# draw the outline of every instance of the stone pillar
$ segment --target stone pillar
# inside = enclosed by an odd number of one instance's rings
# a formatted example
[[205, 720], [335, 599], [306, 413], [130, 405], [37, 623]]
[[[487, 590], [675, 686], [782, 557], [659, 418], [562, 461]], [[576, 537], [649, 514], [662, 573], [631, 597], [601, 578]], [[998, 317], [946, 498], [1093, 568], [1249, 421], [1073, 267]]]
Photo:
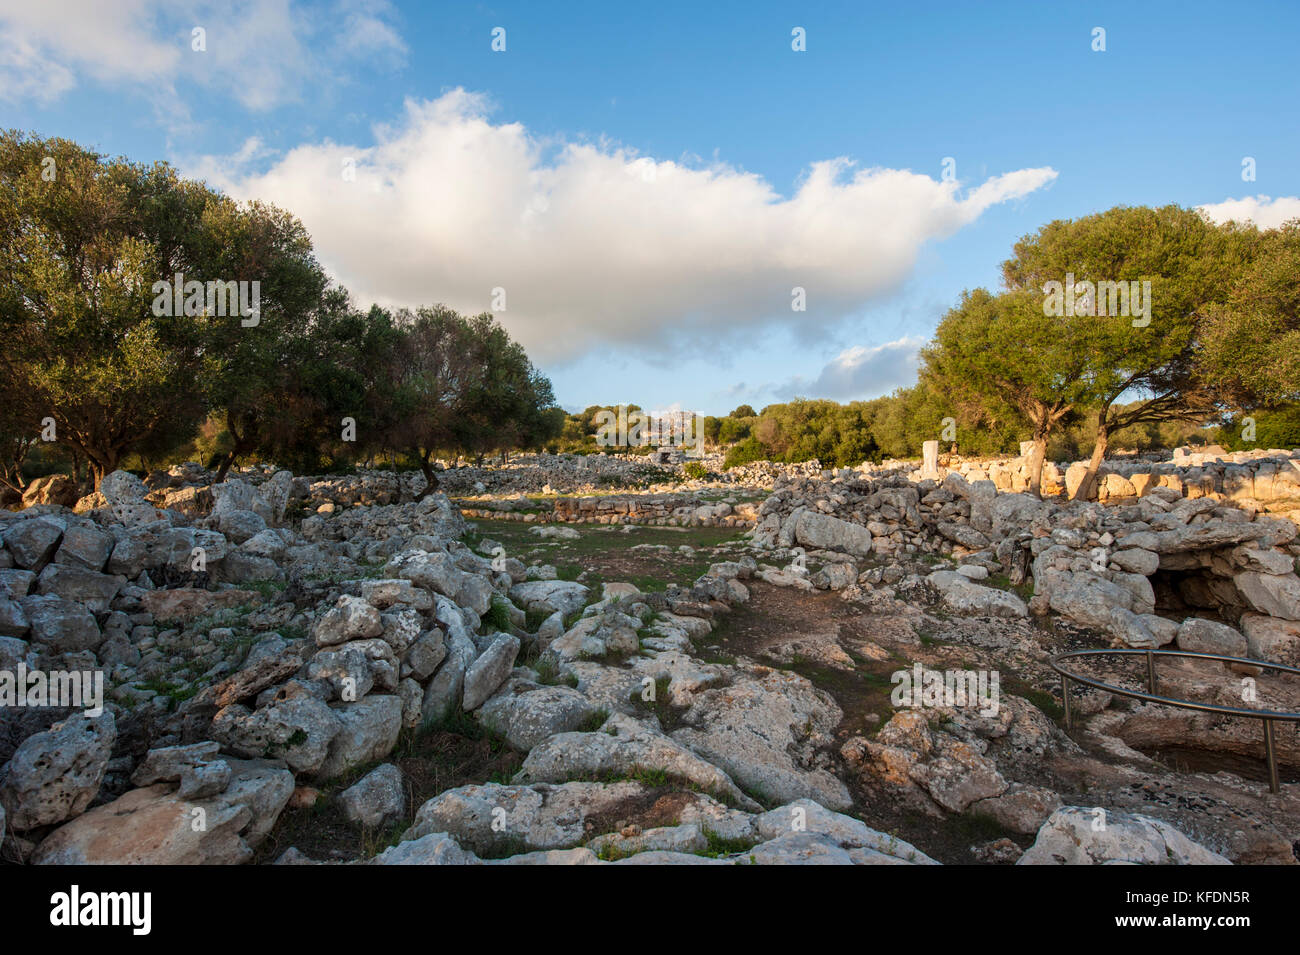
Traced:
[[1020, 456], [1027, 459], [1032, 455], [1034, 448], [1034, 442], [1032, 441], [1024, 441], [1020, 442]]
[[923, 450], [922, 479], [932, 479], [938, 477], [938, 455], [939, 443], [936, 439], [923, 442]]

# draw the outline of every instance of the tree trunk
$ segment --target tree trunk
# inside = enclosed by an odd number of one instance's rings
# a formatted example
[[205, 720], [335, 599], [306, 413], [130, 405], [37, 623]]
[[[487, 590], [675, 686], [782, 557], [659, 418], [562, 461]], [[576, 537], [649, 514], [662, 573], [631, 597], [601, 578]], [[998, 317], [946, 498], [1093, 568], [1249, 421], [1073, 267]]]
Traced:
[[91, 473], [93, 484], [93, 490], [97, 492], [104, 477], [116, 469], [99, 460], [92, 460], [90, 464]]
[[1084, 477], [1073, 498], [1086, 501], [1091, 499], [1098, 486], [1098, 472], [1108, 450], [1109, 432], [1109, 424], [1104, 412], [1099, 420], [1097, 436], [1087, 470]]
[[1046, 430], [1036, 431], [1033, 437], [1033, 449], [1031, 453], [1030, 460], [1029, 491], [1036, 497], [1041, 498], [1042, 475], [1045, 459], [1047, 439]]
[[216, 484], [222, 483], [226, 478], [228, 472], [236, 459], [236, 452], [233, 450], [223, 458], [219, 467], [213, 483]]
[[214, 483], [220, 483], [225, 480], [229, 471], [237, 461], [239, 457], [243, 456], [253, 451], [257, 445], [257, 441], [252, 437], [250, 432], [246, 432], [242, 438], [230, 424], [228, 418], [228, 429], [234, 438], [234, 445], [231, 451], [222, 462], [218, 469]]
[[438, 488], [439, 482], [428, 454], [418, 454], [421, 470], [426, 480], [426, 485], [416, 496], [415, 501], [421, 501], [429, 494], [435, 492]]

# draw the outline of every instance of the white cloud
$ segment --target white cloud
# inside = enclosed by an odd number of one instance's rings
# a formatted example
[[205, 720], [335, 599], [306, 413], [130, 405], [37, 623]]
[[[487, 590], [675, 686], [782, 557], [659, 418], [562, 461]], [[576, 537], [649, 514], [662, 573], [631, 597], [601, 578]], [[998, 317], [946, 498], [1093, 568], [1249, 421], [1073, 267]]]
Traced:
[[[292, 0], [116, 0], [112, 4], [99, 0], [0, 0], [0, 99], [49, 103], [71, 90], [82, 79], [116, 87], [133, 87], [174, 121], [185, 118], [178, 87], [191, 82], [230, 96], [250, 110], [263, 110], [298, 99], [305, 89], [338, 79], [338, 68], [347, 61], [383, 59], [390, 65], [405, 62], [406, 47], [390, 21], [394, 13], [386, 0], [341, 0], [329, 8], [305, 6]], [[192, 50], [192, 30], [204, 29], [206, 50]]]
[[1264, 195], [1235, 199], [1228, 199], [1221, 203], [1201, 205], [1198, 209], [1215, 223], [1224, 223], [1230, 221], [1244, 222], [1250, 221], [1262, 229], [1275, 228], [1292, 219], [1300, 219], [1300, 197], [1280, 197], [1273, 199]]
[[[445, 303], [464, 311], [489, 310], [493, 288], [505, 288], [507, 309], [497, 315], [539, 361], [568, 359], [607, 345], [703, 347], [770, 322], [825, 322], [895, 291], [910, 274], [922, 244], [951, 235], [992, 205], [1027, 195], [1057, 177], [1051, 168], [1021, 170], [991, 179], [963, 198], [958, 185], [904, 170], [857, 168], [845, 158], [813, 163], [791, 196], [783, 197], [761, 177], [718, 163], [702, 165], [654, 159], [603, 143], [543, 141], [517, 123], [492, 124], [484, 97], [456, 89], [433, 101], [408, 101], [399, 122], [375, 129], [374, 145], [303, 144], [267, 168], [255, 170], [228, 158], [205, 157], [187, 167], [237, 196], [267, 199], [296, 213], [311, 232], [322, 261], [362, 300], [396, 304]], [[794, 286], [807, 289], [807, 312], [791, 312]], [[347, 158], [355, 162], [355, 181], [341, 175]]]
[[797, 396], [843, 400], [867, 399], [891, 393], [899, 387], [906, 387], [915, 383], [919, 360], [919, 352], [926, 340], [918, 337], [906, 337], [878, 346], [853, 346], [846, 349], [825, 365], [817, 377], [810, 381], [797, 375], [774, 391], [783, 401]]
[[344, 21], [339, 39], [340, 50], [347, 56], [388, 58], [390, 65], [405, 64], [408, 48], [395, 28], [387, 19], [391, 14], [391, 6], [384, 0], [343, 0], [338, 5], [338, 12]]
[[71, 88], [75, 73], [83, 73], [97, 80], [148, 84], [168, 77], [175, 72], [181, 49], [180, 41], [161, 39], [156, 21], [161, 4], [151, 0], [124, 0], [111, 4], [90, 0], [49, 0], [38, 4], [22, 0], [5, 0], [0, 6], [0, 23], [7, 48], [25, 51], [24, 58], [15, 63], [6, 57], [0, 89], [6, 89], [9, 99], [32, 94], [25, 84], [30, 78], [28, 71], [32, 60], [43, 60], [63, 77], [56, 96]]

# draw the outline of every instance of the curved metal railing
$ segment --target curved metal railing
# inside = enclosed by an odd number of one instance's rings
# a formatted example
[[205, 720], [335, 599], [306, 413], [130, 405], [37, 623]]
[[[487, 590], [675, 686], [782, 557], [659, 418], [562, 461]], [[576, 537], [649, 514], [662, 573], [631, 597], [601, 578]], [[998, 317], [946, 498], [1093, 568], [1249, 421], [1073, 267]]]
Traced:
[[[1279, 793], [1279, 780], [1274, 737], [1274, 721], [1300, 723], [1300, 712], [1265, 710], [1206, 703], [1159, 695], [1154, 661], [1157, 656], [1202, 659], [1300, 675], [1300, 668], [1257, 660], [1221, 655], [1178, 650], [1151, 650], [1130, 648], [1069, 651], [1050, 658], [1050, 666], [1061, 676], [1065, 726], [1068, 731], [1071, 726], [1070, 680], [1103, 691], [1131, 698], [1185, 709], [1258, 719], [1263, 723], [1265, 752], [1268, 768], [1270, 792]], [[1116, 686], [1067, 669], [1061, 662], [1070, 659], [1105, 656], [1144, 656], [1146, 661], [1148, 691], [1144, 692]]]

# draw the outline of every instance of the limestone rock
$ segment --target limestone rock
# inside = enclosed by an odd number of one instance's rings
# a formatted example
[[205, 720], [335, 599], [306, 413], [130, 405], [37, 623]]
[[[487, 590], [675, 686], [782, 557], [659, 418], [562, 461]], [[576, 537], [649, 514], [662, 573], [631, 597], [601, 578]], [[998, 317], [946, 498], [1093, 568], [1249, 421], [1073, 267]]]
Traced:
[[528, 786], [490, 784], [462, 786], [442, 793], [421, 806], [407, 837], [414, 840], [432, 833], [449, 833], [457, 843], [483, 857], [533, 850], [568, 849], [588, 839], [587, 819], [609, 814], [643, 796], [646, 791], [641, 784], [633, 782], [610, 783], [572, 782], [561, 785], [541, 783]]
[[1189, 618], [1179, 627], [1177, 635], [1177, 644], [1180, 650], [1237, 657], [1245, 657], [1248, 652], [1247, 638], [1233, 628], [1224, 624], [1201, 618]]
[[417, 839], [408, 840], [389, 847], [368, 863], [375, 865], [474, 865], [480, 862], [473, 854], [462, 849], [455, 840], [445, 833], [430, 833]]
[[405, 783], [400, 769], [392, 764], [383, 764], [341, 793], [339, 799], [345, 816], [350, 820], [368, 828], [376, 829], [385, 827], [397, 821], [404, 815], [406, 807]]
[[[1068, 806], [1055, 811], [1039, 831], [1035, 842], [1018, 861], [1018, 865], [1110, 864], [1123, 863], [1146, 865], [1230, 865], [1229, 860], [1192, 841], [1168, 824], [1145, 815]], [[1104, 829], [1094, 824], [1104, 818]]]
[[518, 783], [539, 782], [566, 782], [573, 779], [629, 775], [638, 770], [660, 770], [670, 777], [685, 781], [751, 809], [757, 809], [758, 805], [740, 791], [726, 772], [696, 756], [680, 744], [632, 718], [621, 714], [613, 714], [600, 731], [563, 733], [549, 737], [530, 751], [514, 781]]
[[476, 716], [480, 723], [504, 736], [511, 745], [525, 753], [551, 736], [576, 730], [596, 714], [597, 708], [579, 691], [567, 686], [542, 686], [528, 680], [511, 679], [478, 709]]
[[809, 797], [832, 809], [848, 809], [853, 802], [844, 783], [828, 771], [814, 764], [814, 754], [819, 745], [828, 745], [843, 714], [833, 700], [795, 673], [760, 669], [752, 675], [742, 675], [729, 687], [707, 689], [697, 695], [681, 719], [688, 725], [671, 733], [673, 739], [691, 748], [704, 759], [725, 771], [739, 786], [761, 798], [784, 801]]
[[46, 644], [55, 652], [73, 652], [96, 649], [103, 641], [103, 636], [93, 615], [79, 603], [53, 595], [34, 595], [22, 598], [20, 604], [30, 626], [30, 641]]
[[339, 731], [331, 740], [327, 757], [316, 773], [318, 779], [331, 779], [354, 767], [380, 759], [388, 755], [396, 744], [403, 722], [403, 712], [400, 698], [394, 695], [371, 695], [355, 702], [339, 704], [332, 708], [339, 725]]
[[1022, 618], [1028, 616], [1028, 609], [1022, 600], [1012, 593], [972, 582], [966, 575], [951, 571], [937, 571], [927, 576], [927, 580], [941, 595], [945, 604], [954, 612], [965, 615]]
[[1253, 659], [1293, 666], [1300, 666], [1300, 623], [1259, 614], [1248, 613], [1243, 615], [1240, 622], [1248, 647], [1248, 656]]
[[317, 646], [330, 646], [354, 640], [380, 636], [383, 631], [383, 624], [379, 611], [361, 598], [343, 595], [338, 600], [335, 606], [318, 621], [314, 629], [314, 635]]
[[1294, 621], [1300, 621], [1300, 580], [1295, 573], [1279, 575], [1247, 571], [1237, 575], [1232, 581], [1253, 610], [1272, 616]]
[[[94, 809], [56, 830], [38, 846], [31, 860], [36, 864], [76, 865], [97, 864], [211, 865], [244, 863], [250, 859], [254, 848], [267, 836], [293, 791], [293, 774], [268, 762], [233, 760], [233, 778], [225, 793], [206, 799], [190, 801], [179, 796], [165, 783], [131, 790], [112, 802]], [[204, 821], [202, 827], [193, 824], [198, 817]]]
[[812, 800], [802, 799], [757, 816], [753, 822], [760, 838], [770, 841], [793, 833], [805, 832], [826, 840], [843, 850], [866, 849], [891, 857], [900, 862], [937, 866], [938, 863], [909, 843], [894, 836], [874, 830], [859, 820], [829, 810]]
[[46, 517], [18, 521], [16, 526], [10, 525], [4, 534], [4, 543], [17, 567], [39, 573], [53, 557], [60, 543], [64, 530], [62, 522]]
[[856, 556], [866, 556], [871, 553], [872, 534], [866, 527], [848, 522], [832, 516], [806, 510], [799, 518], [794, 529], [794, 538], [797, 543], [809, 548], [839, 551]]
[[65, 531], [54, 559], [55, 564], [78, 566], [97, 572], [103, 571], [115, 543], [113, 536], [107, 532], [94, 527], [82, 525], [71, 525]]
[[117, 734], [116, 723], [110, 711], [93, 718], [78, 713], [42, 732], [29, 736], [0, 770], [0, 802], [4, 805], [10, 826], [17, 831], [58, 823], [83, 813], [98, 793]]
[[329, 755], [331, 742], [343, 727], [339, 715], [322, 701], [308, 696], [294, 696], [251, 711], [241, 704], [232, 704], [219, 711], [214, 718], [211, 729], [212, 737], [221, 742], [228, 751], [241, 756], [282, 758], [295, 773], [314, 773], [320, 770]]
[[576, 582], [556, 580], [525, 581], [513, 586], [509, 592], [510, 599], [517, 605], [527, 610], [542, 613], [560, 612], [564, 617], [581, 610], [587, 599], [588, 588]]
[[520, 647], [520, 640], [513, 635], [503, 634], [497, 636], [484, 652], [466, 670], [464, 681], [462, 707], [467, 712], [478, 708], [497, 690], [509, 675]]
[[38, 478], [30, 483], [23, 493], [22, 502], [24, 507], [47, 505], [73, 507], [81, 495], [77, 485], [69, 476], [62, 474], [53, 474]]

